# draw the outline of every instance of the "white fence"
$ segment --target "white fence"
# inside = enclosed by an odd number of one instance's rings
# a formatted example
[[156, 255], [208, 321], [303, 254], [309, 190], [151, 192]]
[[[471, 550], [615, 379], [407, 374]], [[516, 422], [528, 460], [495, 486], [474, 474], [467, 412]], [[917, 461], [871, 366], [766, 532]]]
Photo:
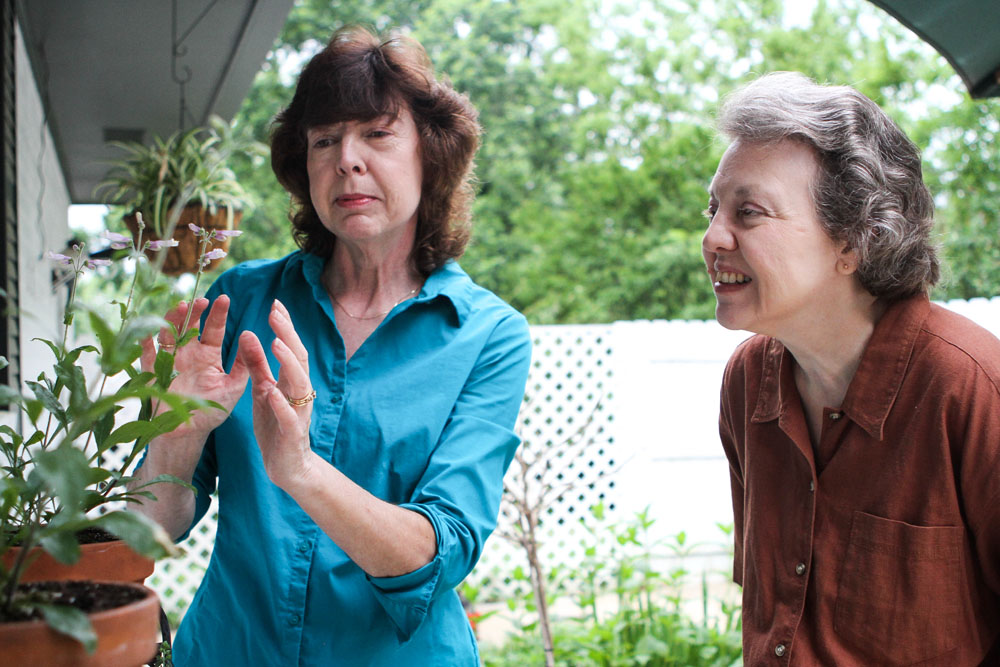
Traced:
[[[731, 524], [732, 515], [727, 463], [717, 439], [718, 397], [722, 371], [731, 351], [748, 334], [725, 330], [714, 322], [666, 321], [638, 321], [599, 325], [536, 326], [532, 330], [535, 346], [521, 430], [527, 445], [544, 452], [583, 428], [587, 437], [561, 457], [552, 456], [550, 475], [565, 487], [543, 518], [543, 559], [572, 565], [579, 557], [580, 520], [594, 503], [603, 501], [610, 514], [623, 520], [648, 507], [654, 521], [652, 536], [666, 538], [684, 530], [695, 554], [684, 561], [689, 571], [709, 571], [718, 577], [728, 576], [728, 545], [717, 524]], [[185, 544], [186, 557], [160, 562], [148, 583], [159, 593], [165, 608], [175, 617], [183, 614], [209, 561], [215, 532], [214, 507]], [[471, 580], [480, 581], [487, 577], [502, 590], [505, 583], [501, 575], [526, 562], [519, 549], [496, 535], [491, 538]], [[1000, 336], [1000, 297], [945, 304]], [[501, 530], [512, 519], [501, 516]]]

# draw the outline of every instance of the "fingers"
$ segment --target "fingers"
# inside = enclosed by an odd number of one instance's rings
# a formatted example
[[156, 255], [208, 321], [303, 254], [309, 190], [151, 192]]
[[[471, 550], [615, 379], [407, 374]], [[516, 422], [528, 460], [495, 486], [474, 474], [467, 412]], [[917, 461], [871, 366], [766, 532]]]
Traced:
[[269, 322], [277, 337], [290, 349], [298, 363], [304, 369], [308, 369], [308, 353], [296, 332], [289, 313], [285, 307], [279, 300], [275, 299], [269, 317]]
[[277, 385], [270, 370], [265, 352], [257, 336], [252, 331], [245, 331], [240, 335], [237, 356], [237, 363], [249, 374], [256, 392], [256, 387], [271, 384]]
[[306, 369], [299, 362], [292, 350], [281, 339], [275, 339], [272, 345], [272, 351], [280, 364], [280, 371], [277, 385], [283, 394], [288, 399], [301, 403], [300, 407], [307, 405], [309, 401], [301, 402], [312, 396], [312, 386]]
[[[202, 343], [210, 346], [221, 347], [224, 339], [226, 322], [230, 303], [228, 295], [220, 295], [213, 303], [205, 322], [205, 326], [201, 332], [200, 337]], [[208, 303], [208, 299], [197, 299], [196, 304], [196, 309], [200, 302], [204, 302], [198, 312], [198, 318]]]

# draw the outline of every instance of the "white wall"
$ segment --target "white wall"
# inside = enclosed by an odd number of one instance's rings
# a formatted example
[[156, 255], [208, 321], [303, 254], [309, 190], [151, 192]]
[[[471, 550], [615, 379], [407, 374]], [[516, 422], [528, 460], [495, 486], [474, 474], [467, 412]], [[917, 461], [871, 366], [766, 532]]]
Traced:
[[48, 128], [44, 123], [44, 114], [39, 88], [34, 79], [19, 26], [16, 35], [17, 199], [20, 307], [21, 379], [34, 379], [41, 370], [49, 368], [52, 360], [49, 351], [31, 338], [40, 337], [57, 339], [61, 332], [62, 308], [66, 298], [66, 289], [53, 290], [52, 281], [53, 263], [42, 256], [48, 250], [60, 252], [70, 236], [68, 221], [69, 194]]

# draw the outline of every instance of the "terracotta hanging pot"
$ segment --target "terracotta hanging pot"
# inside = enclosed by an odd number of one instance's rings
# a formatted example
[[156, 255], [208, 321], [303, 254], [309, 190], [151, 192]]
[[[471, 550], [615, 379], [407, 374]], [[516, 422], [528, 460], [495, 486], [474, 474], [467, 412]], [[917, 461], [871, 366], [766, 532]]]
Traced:
[[[61, 563], [39, 547], [32, 550], [30, 562], [20, 579], [21, 582], [64, 580], [92, 580], [142, 583], [154, 570], [154, 561], [135, 552], [124, 542], [120, 540], [80, 545], [81, 557], [76, 563], [69, 565]], [[4, 553], [2, 561], [5, 568], [10, 568], [20, 553], [20, 548], [14, 547]]]
[[[198, 270], [199, 240], [187, 225], [192, 223], [202, 228], [216, 230], [224, 230], [229, 228], [227, 224], [227, 210], [223, 207], [218, 207], [214, 213], [197, 203], [184, 208], [174, 231], [173, 238], [179, 244], [175, 247], [169, 248], [160, 270], [166, 275], [176, 276], [186, 273], [194, 273]], [[134, 240], [138, 240], [138, 228], [134, 214], [125, 216], [124, 221]], [[214, 240], [208, 250], [220, 248], [228, 252], [229, 238], [219, 241]], [[148, 223], [143, 232], [143, 240], [160, 240]], [[234, 209], [232, 229], [237, 229], [242, 217], [242, 211]], [[222, 259], [211, 260], [205, 271], [213, 271]], [[159, 253], [149, 252], [150, 261], [156, 261]]]
[[123, 606], [87, 614], [98, 638], [96, 651], [89, 655], [81, 643], [52, 629], [42, 620], [0, 623], [0, 655], [5, 665], [22, 667], [137, 667], [149, 662], [157, 651], [159, 632], [159, 601], [152, 590], [140, 585], [103, 582], [63, 582], [64, 585], [88, 586], [92, 593], [105, 586], [128, 587], [136, 590], [138, 599]]

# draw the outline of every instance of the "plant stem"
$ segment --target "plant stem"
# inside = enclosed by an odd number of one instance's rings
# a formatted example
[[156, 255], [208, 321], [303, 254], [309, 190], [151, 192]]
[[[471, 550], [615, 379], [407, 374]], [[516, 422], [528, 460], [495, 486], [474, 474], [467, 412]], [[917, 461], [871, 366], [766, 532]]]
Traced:
[[[131, 283], [126, 301], [124, 315], [121, 319], [119, 334], [124, 330], [132, 305], [134, 293], [140, 270], [140, 261], [142, 256], [144, 224], [139, 213], [137, 242], [133, 249], [135, 260], [135, 266]], [[102, 397], [109, 376], [104, 374], [100, 387], [97, 393], [98, 398]], [[113, 478], [106, 486], [102, 495], [106, 497], [117, 484]], [[89, 431], [84, 446], [84, 452], [89, 447], [93, 431]], [[98, 466], [103, 468], [103, 455], [97, 451], [96, 456]]]
[[540, 629], [542, 634], [543, 648], [546, 667], [554, 667], [553, 643], [551, 627], [547, 605], [544, 569], [538, 556], [537, 523], [537, 517], [534, 511], [527, 511], [526, 516], [527, 532], [525, 536], [524, 543], [528, 559], [532, 586], [538, 608]]
[[197, 297], [198, 290], [204, 270], [204, 256], [211, 241], [211, 237], [206, 230], [199, 244], [199, 263], [198, 270], [196, 274], [196, 280], [188, 306], [184, 322], [181, 329], [177, 334], [183, 335], [189, 325], [194, 301]]

